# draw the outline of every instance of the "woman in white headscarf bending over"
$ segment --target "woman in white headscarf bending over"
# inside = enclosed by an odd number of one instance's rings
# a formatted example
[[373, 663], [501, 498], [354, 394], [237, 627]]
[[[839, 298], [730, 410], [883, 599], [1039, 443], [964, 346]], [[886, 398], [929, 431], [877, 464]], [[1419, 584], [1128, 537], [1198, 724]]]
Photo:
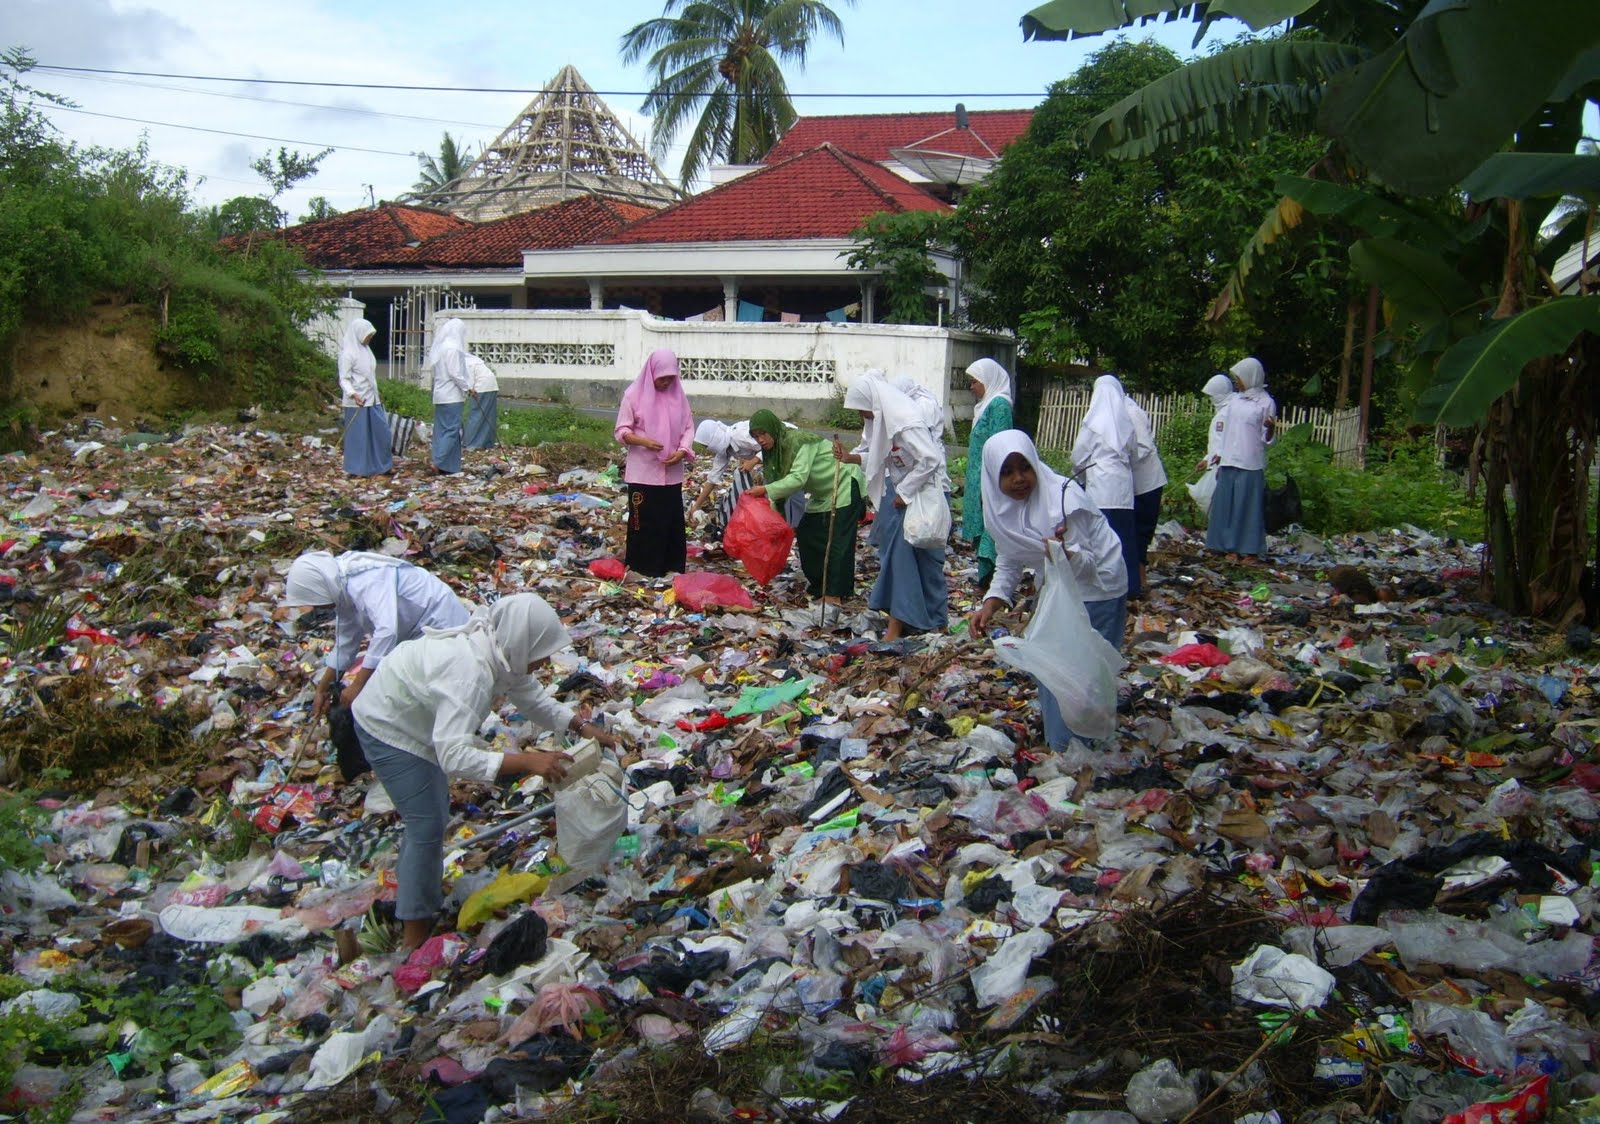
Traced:
[[970, 435], [963, 491], [963, 536], [976, 547], [979, 590], [987, 589], [995, 569], [996, 548], [984, 525], [982, 495], [982, 450], [990, 437], [1013, 427], [1011, 377], [1004, 367], [991, 358], [981, 358], [967, 368], [971, 391], [977, 398]]
[[1089, 497], [1108, 521], [1122, 544], [1128, 576], [1128, 593], [1136, 598], [1142, 592], [1138, 582], [1138, 550], [1134, 508], [1135, 495], [1132, 464], [1136, 451], [1134, 428], [1127, 406], [1127, 397], [1118, 379], [1110, 374], [1096, 378], [1088, 408], [1072, 451], [1074, 469]]
[[836, 438], [834, 455], [843, 462], [862, 464], [869, 498], [878, 506], [870, 542], [879, 549], [880, 572], [868, 600], [869, 608], [885, 612], [890, 619], [883, 638], [893, 642], [909, 632], [944, 630], [948, 619], [948, 588], [944, 572], [944, 548], [916, 548], [906, 541], [903, 531], [905, 508], [915, 497], [932, 489], [943, 503], [946, 478], [943, 449], [930, 432], [925, 411], [884, 380], [879, 371], [867, 371], [845, 392], [844, 407], [860, 411], [864, 423], [862, 444], [848, 452]]
[[389, 422], [380, 402], [376, 376], [376, 360], [370, 346], [376, 330], [366, 319], [358, 319], [348, 324], [342, 337], [338, 363], [338, 375], [341, 388], [344, 426], [343, 453], [344, 470], [351, 476], [367, 476], [393, 473], [393, 463]]
[[[1058, 539], [1063, 545], [1094, 630], [1121, 651], [1126, 615], [1127, 572], [1120, 542], [1107, 520], [1077, 481], [1059, 475], [1041, 461], [1031, 440], [1019, 430], [1010, 430], [993, 436], [984, 447], [982, 484], [985, 523], [997, 546], [997, 563], [992, 584], [971, 622], [972, 636], [983, 636], [995, 614], [1011, 605], [1024, 568], [1041, 566], [1047, 539]], [[1065, 724], [1054, 696], [1045, 690], [1040, 699], [1046, 741], [1053, 750], [1064, 751], [1074, 732]]]
[[455, 474], [461, 472], [464, 405], [472, 385], [465, 342], [465, 323], [453, 317], [444, 321], [437, 329], [428, 357], [428, 365], [432, 372], [432, 401], [435, 406], [431, 456], [432, 469], [435, 474]]
[[464, 446], [470, 449], [493, 449], [498, 443], [498, 380], [491, 368], [480, 357], [468, 353], [466, 362], [470, 380], [469, 390], [470, 412], [466, 422]]
[[442, 904], [443, 841], [449, 815], [449, 778], [454, 776], [485, 781], [535, 774], [559, 781], [571, 759], [563, 752], [497, 752], [487, 749], [477, 733], [497, 696], [505, 695], [527, 719], [550, 731], [570, 730], [613, 747], [615, 739], [549, 694], [533, 677], [533, 671], [571, 642], [554, 609], [534, 593], [509, 596], [475, 613], [462, 627], [435, 632], [396, 648], [382, 664], [354, 706], [357, 739], [404, 822], [405, 831], [398, 856], [396, 914], [403, 926], [402, 948], [415, 949], [428, 938]]
[[[368, 680], [398, 643], [421, 636], [425, 628], [455, 628], [468, 620], [469, 610], [443, 581], [410, 563], [381, 554], [351, 551], [336, 556], [324, 550], [305, 553], [290, 564], [281, 605], [313, 607], [332, 606], [335, 611], [335, 642], [317, 679], [311, 715], [312, 723], [328, 712], [330, 734], [334, 742], [341, 772], [348, 782], [368, 770], [348, 720], [350, 708]], [[332, 690], [341, 675], [355, 667], [332, 712], [327, 711]]]
[[1253, 357], [1241, 360], [1229, 370], [1235, 393], [1220, 416], [1221, 428], [1214, 457], [1219, 467], [1207, 525], [1206, 544], [1211, 549], [1226, 552], [1232, 560], [1241, 555], [1262, 555], [1265, 551], [1265, 448], [1275, 440], [1276, 404], [1265, 388], [1265, 372], [1261, 363]]
[[719, 486], [726, 480], [731, 485], [714, 506], [712, 516], [705, 529], [706, 538], [719, 541], [738, 498], [755, 483], [752, 474], [761, 464], [761, 447], [750, 433], [748, 421], [743, 420], [730, 423], [708, 418], [700, 421], [695, 429], [693, 444], [703, 447], [712, 455], [704, 482], [687, 512], [691, 517], [708, 502]]

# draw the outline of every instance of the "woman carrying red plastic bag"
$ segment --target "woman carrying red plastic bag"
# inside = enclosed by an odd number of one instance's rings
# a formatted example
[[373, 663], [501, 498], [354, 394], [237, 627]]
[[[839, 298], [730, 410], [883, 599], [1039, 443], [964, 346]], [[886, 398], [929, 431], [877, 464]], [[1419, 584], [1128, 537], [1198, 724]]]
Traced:
[[797, 494], [806, 496], [805, 512], [794, 534], [810, 594], [834, 605], [854, 595], [856, 529], [865, 510], [865, 483], [860, 467], [837, 460], [830, 441], [786, 426], [770, 410], [760, 410], [750, 420], [750, 431], [763, 450], [764, 473], [769, 483], [750, 489], [748, 495], [765, 496], [777, 508]]

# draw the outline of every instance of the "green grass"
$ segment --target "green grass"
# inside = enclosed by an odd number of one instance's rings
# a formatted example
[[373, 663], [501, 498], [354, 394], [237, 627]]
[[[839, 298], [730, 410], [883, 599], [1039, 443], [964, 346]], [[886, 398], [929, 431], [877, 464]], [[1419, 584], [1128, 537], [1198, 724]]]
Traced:
[[[521, 446], [535, 446], [553, 443], [575, 443], [610, 452], [617, 449], [611, 421], [607, 418], [583, 413], [567, 405], [554, 405], [546, 407], [508, 408], [503, 403], [499, 409], [499, 435], [502, 443]], [[429, 392], [416, 386], [392, 380], [380, 380], [380, 394], [384, 407], [389, 413], [431, 422], [433, 406]]]

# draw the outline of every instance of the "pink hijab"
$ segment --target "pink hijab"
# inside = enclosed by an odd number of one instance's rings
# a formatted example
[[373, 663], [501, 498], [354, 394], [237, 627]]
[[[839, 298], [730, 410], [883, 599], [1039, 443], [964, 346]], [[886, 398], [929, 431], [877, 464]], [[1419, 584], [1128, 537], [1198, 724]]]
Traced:
[[[664, 446], [658, 455], [663, 460], [678, 447], [683, 435], [693, 424], [690, 407], [681, 383], [677, 357], [671, 349], [659, 348], [648, 356], [640, 373], [624, 392], [621, 403], [631, 408], [635, 419], [634, 430], [659, 442]], [[672, 380], [668, 388], [662, 392], [656, 389], [654, 379], [669, 375]]]

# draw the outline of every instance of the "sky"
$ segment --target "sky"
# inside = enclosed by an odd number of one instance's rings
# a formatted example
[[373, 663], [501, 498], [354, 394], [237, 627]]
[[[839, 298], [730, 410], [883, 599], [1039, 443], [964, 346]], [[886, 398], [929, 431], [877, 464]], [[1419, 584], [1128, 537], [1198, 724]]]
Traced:
[[[403, 195], [418, 179], [417, 151], [436, 153], [445, 130], [475, 151], [513, 122], [538, 89], [568, 63], [574, 66], [641, 144], [649, 145], [649, 120], [638, 113], [649, 83], [645, 64], [623, 65], [618, 43], [629, 27], [662, 14], [663, 0], [622, 0], [425, 3], [409, 0], [364, 5], [344, 0], [165, 0], [0, 0], [0, 48], [25, 47], [39, 64], [27, 84], [73, 100], [77, 110], [44, 107], [66, 138], [83, 145], [129, 148], [147, 133], [152, 158], [189, 171], [194, 199], [203, 205], [267, 191], [249, 162], [281, 146], [307, 153], [334, 146], [316, 175], [278, 201], [293, 221], [318, 194], [343, 211]], [[800, 115], [950, 109], [958, 100], [971, 109], [1030, 107], [1111, 38], [1025, 44], [1017, 22], [1034, 0], [832, 0], [844, 26], [844, 45], [830, 38], [814, 44], [803, 67], [785, 71]], [[269, 84], [266, 80], [495, 88], [503, 93], [381, 90]], [[1155, 37], [1185, 57], [1190, 54], [1194, 25], [1179, 22], [1126, 32], [1131, 38]], [[49, 67], [158, 72], [184, 78], [72, 74]], [[671, 148], [660, 164], [675, 179], [682, 145]], [[237, 81], [195, 81], [194, 76], [226, 77]]]

